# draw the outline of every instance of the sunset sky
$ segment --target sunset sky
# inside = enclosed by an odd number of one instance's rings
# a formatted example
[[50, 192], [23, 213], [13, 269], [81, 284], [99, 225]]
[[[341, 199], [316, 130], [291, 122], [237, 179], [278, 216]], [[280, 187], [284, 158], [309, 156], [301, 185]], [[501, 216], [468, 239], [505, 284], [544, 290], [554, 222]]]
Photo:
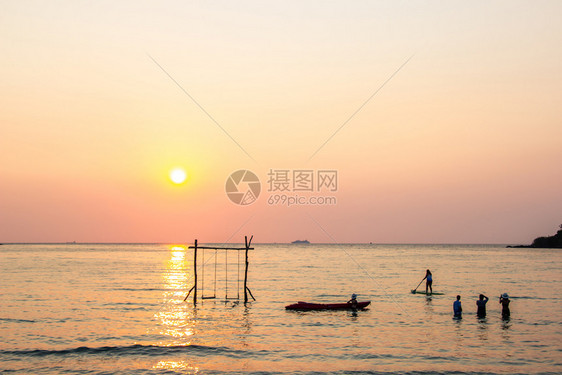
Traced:
[[[256, 242], [285, 242], [303, 238], [315, 242], [432, 243], [530, 243], [536, 236], [554, 234], [562, 220], [562, 1], [291, 1], [285, 2], [235, 1], [192, 2], [184, 1], [0, 1], [0, 99], [0, 242], [192, 242], [236, 242], [253, 233]], [[269, 170], [337, 170], [337, 191], [299, 194], [336, 197], [336, 205], [269, 205], [268, 176]], [[244, 168], [257, 174], [262, 190], [255, 203], [243, 206], [232, 203], [224, 190], [228, 175]], [[188, 174], [184, 183], [173, 184], [168, 173], [178, 167]]]

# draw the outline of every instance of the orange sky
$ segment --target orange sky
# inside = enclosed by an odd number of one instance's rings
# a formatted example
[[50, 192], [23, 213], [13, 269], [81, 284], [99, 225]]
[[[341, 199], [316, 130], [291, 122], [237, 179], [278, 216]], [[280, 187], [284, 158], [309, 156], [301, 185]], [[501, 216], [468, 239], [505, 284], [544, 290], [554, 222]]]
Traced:
[[[402, 2], [215, 2], [211, 4], [176, 2], [60, 2], [4, 1], [0, 21], [1, 68], [0, 95], [0, 242], [143, 242], [240, 241], [245, 234], [254, 234], [256, 242], [282, 242], [306, 238], [314, 242], [529, 243], [535, 236], [553, 234], [562, 220], [562, 167], [562, 116], [560, 111], [562, 80], [562, 5], [559, 1], [466, 3], [446, 1]], [[269, 169], [304, 170], [338, 170], [337, 205], [286, 207], [268, 205], [267, 176]], [[254, 205], [238, 206], [228, 200], [224, 185], [231, 171], [251, 169], [262, 182], [262, 193]], [[179, 165], [190, 175], [183, 185], [172, 185], [167, 173]], [[311, 160], [311, 155], [330, 138]], [[334, 134], [360, 108], [356, 114]]]

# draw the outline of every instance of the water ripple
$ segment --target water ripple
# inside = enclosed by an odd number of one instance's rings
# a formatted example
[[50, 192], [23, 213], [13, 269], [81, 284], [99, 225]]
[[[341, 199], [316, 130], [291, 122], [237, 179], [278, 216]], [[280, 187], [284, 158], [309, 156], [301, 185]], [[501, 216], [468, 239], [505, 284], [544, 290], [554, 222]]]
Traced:
[[210, 354], [215, 355], [220, 354], [238, 357], [247, 353], [244, 351], [231, 349], [224, 347], [214, 347], [198, 345], [186, 345], [168, 346], [146, 345], [136, 344], [128, 346], [115, 346], [91, 347], [82, 346], [74, 348], [57, 350], [32, 349], [16, 350], [0, 350], [0, 355], [27, 356], [35, 357], [56, 356], [81, 355], [132, 355], [155, 356], [197, 352], [198, 355]]

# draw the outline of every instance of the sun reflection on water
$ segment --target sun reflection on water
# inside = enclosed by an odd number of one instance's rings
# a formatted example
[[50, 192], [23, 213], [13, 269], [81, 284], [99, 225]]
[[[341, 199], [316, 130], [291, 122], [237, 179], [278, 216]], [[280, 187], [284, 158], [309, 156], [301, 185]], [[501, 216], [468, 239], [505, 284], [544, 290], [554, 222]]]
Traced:
[[199, 373], [199, 368], [191, 365], [191, 364], [185, 361], [166, 361], [162, 360], [153, 366], [153, 369], [177, 370], [183, 370], [187, 374], [195, 374]]
[[[162, 293], [161, 309], [154, 315], [155, 324], [152, 329], [153, 336], [151, 344], [161, 347], [173, 347], [169, 357], [159, 358], [152, 363], [153, 369], [165, 370], [193, 374], [198, 373], [200, 365], [211, 366], [221, 370], [238, 368], [246, 366], [251, 359], [246, 359], [233, 363], [208, 363], [205, 350], [209, 348], [220, 348], [226, 346], [248, 349], [248, 337], [252, 335], [251, 311], [250, 306], [243, 305], [236, 301], [201, 300], [195, 307], [190, 300], [184, 301], [187, 292], [193, 285], [193, 263], [186, 246], [170, 245], [167, 257], [161, 277]], [[186, 360], [186, 356], [191, 356], [190, 345], [196, 352], [192, 360]], [[175, 347], [186, 347], [179, 358]]]
[[178, 245], [170, 245], [170, 257], [166, 265], [166, 269], [163, 275], [163, 284], [165, 291], [163, 295], [164, 300], [162, 308], [154, 315], [158, 323], [158, 333], [171, 339], [172, 342], [158, 343], [163, 346], [174, 345], [190, 345], [194, 331], [196, 315], [194, 309], [188, 307], [183, 300], [183, 296], [191, 279], [191, 265], [186, 259], [186, 247]]

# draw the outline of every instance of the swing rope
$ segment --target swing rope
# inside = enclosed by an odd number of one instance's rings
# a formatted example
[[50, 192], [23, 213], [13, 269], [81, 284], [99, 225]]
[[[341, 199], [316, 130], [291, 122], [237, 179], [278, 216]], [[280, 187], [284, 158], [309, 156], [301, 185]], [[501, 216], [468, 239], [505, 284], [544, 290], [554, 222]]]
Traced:
[[240, 299], [240, 251], [237, 251], [238, 258], [237, 259], [237, 298]]
[[217, 283], [217, 254], [218, 250], [216, 248], [215, 251], [215, 257], [214, 274], [214, 296], [216, 299]]
[[203, 247], [202, 252], [202, 257], [203, 261], [201, 266], [201, 270], [202, 278], [201, 276], [202, 282], [201, 290], [202, 292], [201, 298], [204, 299], [205, 297], [204, 293], [205, 293], [204, 283], [205, 269], [204, 264], [205, 266], [205, 250]]
[[225, 300], [231, 299], [235, 299], [239, 300], [240, 298], [240, 251], [237, 251], [237, 270], [236, 268], [237, 276], [236, 286], [237, 288], [237, 293], [236, 297], [229, 298], [228, 293], [229, 276], [228, 271], [228, 250], [225, 250]]
[[203, 261], [200, 267], [201, 271], [201, 290], [202, 294], [201, 299], [216, 299], [217, 283], [217, 249], [215, 249], [214, 270], [214, 275], [213, 296], [205, 296], [205, 284], [204, 286], [205, 278], [205, 265], [213, 258], [212, 254], [209, 259], [205, 259], [205, 249], [203, 248], [201, 249], [202, 253], [201, 256]]

